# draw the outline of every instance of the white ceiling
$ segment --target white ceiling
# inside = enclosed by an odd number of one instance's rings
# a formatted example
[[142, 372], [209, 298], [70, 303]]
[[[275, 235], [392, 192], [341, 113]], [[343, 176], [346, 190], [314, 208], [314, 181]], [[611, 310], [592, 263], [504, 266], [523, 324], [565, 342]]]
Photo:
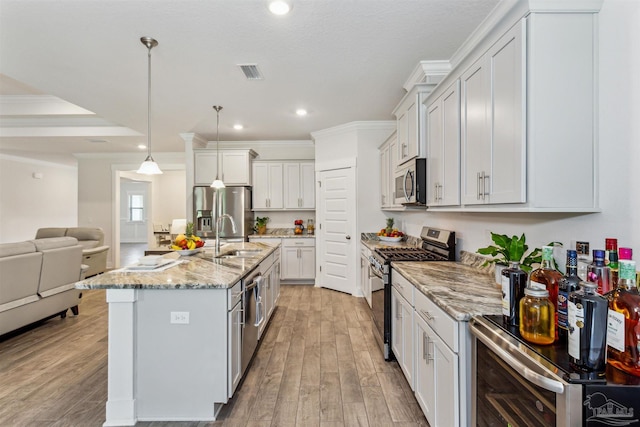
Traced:
[[[265, 0], [131, 0], [127, 1], [111, 0], [0, 0], [0, 152], [37, 158], [63, 156], [71, 153], [138, 152], [137, 144], [146, 143], [147, 115], [147, 49], [139, 40], [141, 36], [152, 36], [160, 42], [152, 51], [152, 151], [157, 152], [179, 152], [185, 149], [179, 133], [194, 132], [215, 141], [215, 104], [225, 107], [220, 114], [220, 139], [224, 141], [246, 140], [309, 140], [311, 132], [357, 120], [392, 120], [392, 111], [405, 93], [402, 86], [420, 60], [447, 60], [496, 5], [499, 0], [294, 0], [292, 13], [281, 18], [268, 13]], [[257, 63], [266, 79], [248, 82], [236, 64]], [[295, 115], [296, 108], [307, 108], [309, 115], [301, 119]], [[240, 132], [231, 127], [238, 122], [246, 127]]]

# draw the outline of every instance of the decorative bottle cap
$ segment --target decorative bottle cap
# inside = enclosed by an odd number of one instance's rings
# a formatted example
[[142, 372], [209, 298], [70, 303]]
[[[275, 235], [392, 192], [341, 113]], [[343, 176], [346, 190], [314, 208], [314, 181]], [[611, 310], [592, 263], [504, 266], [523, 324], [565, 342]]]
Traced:
[[627, 280], [635, 282], [636, 276], [636, 265], [635, 261], [629, 260], [621, 260], [619, 264], [619, 280]]
[[604, 261], [605, 253], [605, 251], [604, 250], [594, 249], [593, 252], [593, 257], [594, 261]]
[[617, 249], [617, 239], [613, 238], [606, 238], [605, 241], [605, 249], [608, 251], [616, 251]]
[[544, 298], [549, 296], [549, 293], [547, 289], [537, 289], [539, 288], [526, 287], [524, 291], [525, 295], [526, 295], [539, 298]]
[[550, 261], [553, 257], [553, 247], [551, 246], [543, 246], [542, 249], [542, 260], [546, 260]]
[[597, 283], [588, 281], [580, 281], [579, 285], [579, 288], [582, 288], [592, 290], [596, 290], [598, 285]]
[[633, 252], [631, 248], [621, 247], [618, 252], [620, 261], [621, 260], [631, 260], [632, 258], [632, 254]]
[[573, 250], [567, 250], [566, 268], [568, 269], [574, 267], [572, 268], [577, 268], [577, 251]]

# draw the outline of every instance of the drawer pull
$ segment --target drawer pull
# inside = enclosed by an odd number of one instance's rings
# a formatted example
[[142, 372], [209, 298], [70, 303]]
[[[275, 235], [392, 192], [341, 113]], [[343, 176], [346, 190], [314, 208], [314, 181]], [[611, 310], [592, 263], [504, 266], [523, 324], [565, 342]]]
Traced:
[[428, 320], [434, 320], [433, 314], [432, 316], [429, 312], [428, 312], [424, 310], [420, 310], [420, 311], [424, 317]]
[[427, 364], [429, 363], [428, 356], [428, 341], [429, 339], [426, 333], [427, 332], [423, 332], [423, 357], [421, 357], [425, 360]]

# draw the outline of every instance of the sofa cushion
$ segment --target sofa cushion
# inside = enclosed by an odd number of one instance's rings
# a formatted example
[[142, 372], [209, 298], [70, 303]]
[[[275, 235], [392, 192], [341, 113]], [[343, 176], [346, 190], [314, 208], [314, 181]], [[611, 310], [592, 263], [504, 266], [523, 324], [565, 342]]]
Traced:
[[[37, 296], [39, 282], [42, 262], [42, 254], [34, 250], [29, 253], [25, 253], [12, 256], [7, 256], [0, 258], [0, 306], [24, 299], [32, 299]], [[13, 307], [10, 305], [3, 307], [7, 309]], [[18, 243], [9, 245], [21, 245]], [[9, 244], [0, 245], [4, 246]]]
[[28, 241], [26, 242], [6, 243], [0, 244], [0, 258], [4, 257], [8, 257], [23, 254], [32, 253], [36, 252], [36, 248], [32, 241]]
[[104, 233], [102, 229], [97, 227], [76, 227], [74, 228], [68, 228], [65, 235], [67, 236], [74, 237], [81, 243], [86, 241], [87, 243], [93, 245], [88, 248], [100, 246], [104, 243]]
[[34, 241], [38, 249], [42, 254], [42, 266], [38, 291], [41, 296], [49, 295], [53, 289], [74, 283], [80, 280], [81, 267], [82, 263], [82, 247], [77, 244], [77, 239], [70, 237], [58, 237], [60, 238], [40, 239]]
[[47, 250], [66, 247], [74, 246], [78, 246], [78, 240], [72, 237], [54, 237], [52, 238], [47, 238], [31, 240], [31, 241], [35, 246], [37, 251], [41, 252]]
[[47, 228], [42, 228], [38, 229], [36, 234], [35, 239], [47, 238], [58, 237], [63, 237], [67, 231], [67, 227], [51, 227]]

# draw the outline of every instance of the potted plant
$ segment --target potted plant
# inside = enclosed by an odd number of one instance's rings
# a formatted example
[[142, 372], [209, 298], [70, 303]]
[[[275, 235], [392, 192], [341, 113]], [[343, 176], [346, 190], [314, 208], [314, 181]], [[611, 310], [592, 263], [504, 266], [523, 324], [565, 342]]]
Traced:
[[[528, 273], [533, 269], [533, 265], [541, 262], [542, 252], [540, 248], [536, 248], [527, 254], [528, 247], [524, 233], [519, 237], [515, 235], [511, 237], [504, 235], [491, 232], [492, 241], [496, 244], [477, 249], [477, 253], [484, 255], [489, 255], [493, 257], [492, 259], [487, 259], [483, 265], [495, 264], [496, 276], [496, 282], [500, 284], [501, 273], [502, 269], [508, 266], [509, 262], [520, 262], [520, 268]], [[562, 243], [557, 242], [552, 242], [547, 245], [551, 246]]]
[[254, 229], [259, 235], [265, 234], [267, 227], [267, 222], [269, 221], [269, 217], [256, 217], [256, 223]]

